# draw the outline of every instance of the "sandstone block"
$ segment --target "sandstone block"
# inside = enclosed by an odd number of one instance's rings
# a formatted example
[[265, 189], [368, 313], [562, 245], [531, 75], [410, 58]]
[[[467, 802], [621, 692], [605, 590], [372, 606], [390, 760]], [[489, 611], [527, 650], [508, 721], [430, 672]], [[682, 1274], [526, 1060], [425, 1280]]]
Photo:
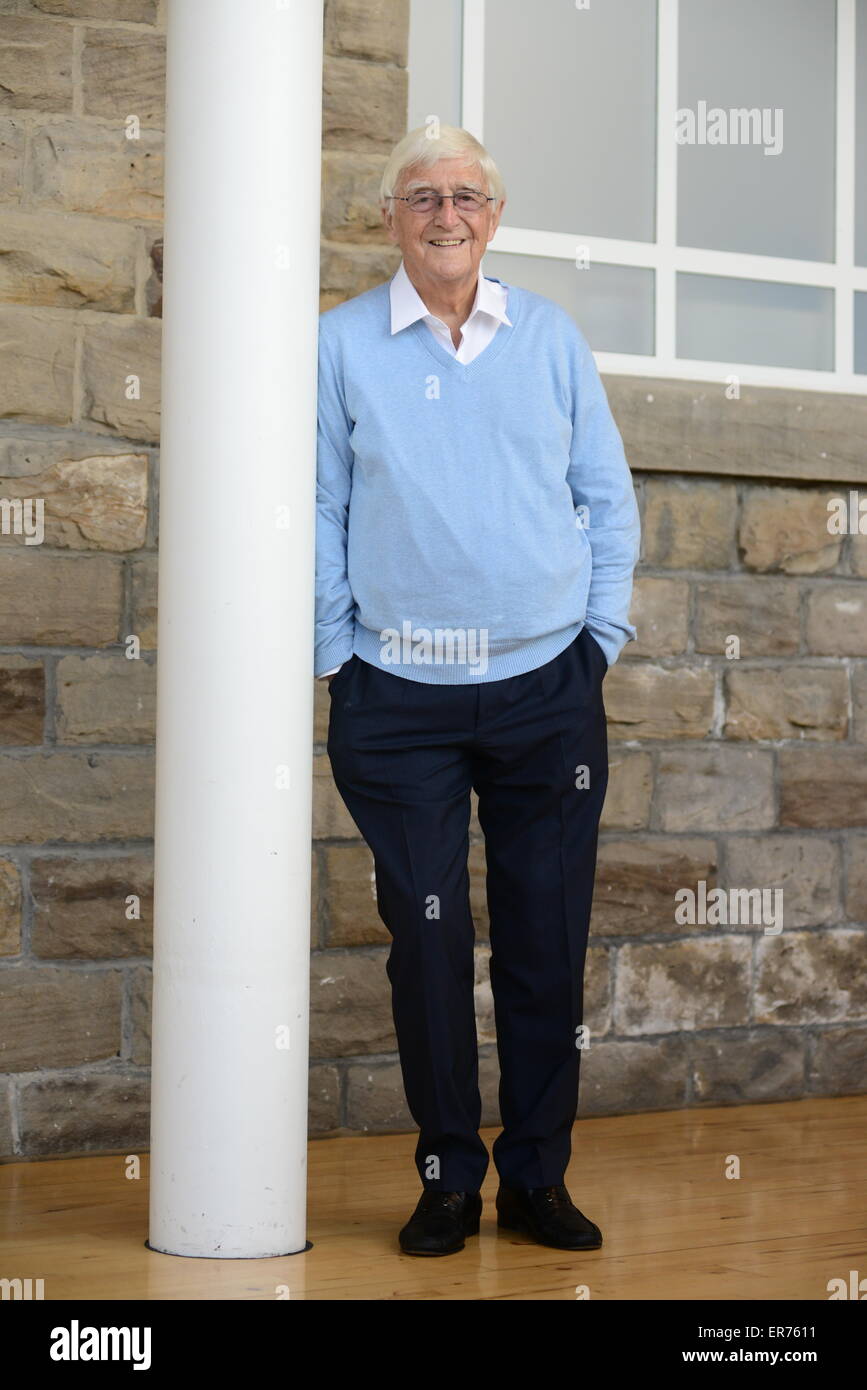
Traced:
[[637, 628], [637, 640], [626, 645], [621, 656], [626, 659], [641, 657], [660, 657], [680, 654], [686, 650], [688, 630], [689, 584], [685, 581], [645, 576], [635, 578], [629, 621]]
[[806, 1051], [806, 1037], [789, 1031], [770, 1033], [756, 1029], [748, 1033], [718, 1034], [697, 1037], [693, 1043], [692, 1064], [693, 1092], [697, 1104], [727, 1105], [781, 1101], [800, 1098], [803, 1094]]
[[37, 745], [42, 743], [45, 713], [45, 671], [41, 661], [10, 654], [0, 656], [0, 743], [7, 745]]
[[405, 69], [344, 57], [326, 55], [323, 66], [323, 148], [352, 151], [389, 153], [406, 132], [407, 74]]
[[[155, 650], [157, 642], [157, 603], [158, 581], [158, 557], [156, 553], [136, 557], [130, 566], [131, 580], [131, 607], [132, 633], [139, 638], [142, 650]], [[124, 638], [131, 634], [121, 634]]]
[[43, 111], [70, 111], [72, 104], [73, 31], [71, 26], [47, 23], [40, 18], [1, 16], [0, 21], [0, 107], [33, 109]]
[[734, 484], [700, 481], [650, 478], [647, 483], [646, 501], [643, 522], [645, 563], [677, 569], [728, 569], [732, 561], [734, 545], [737, 494]]
[[116, 313], [132, 313], [135, 307], [135, 265], [138, 247], [136, 230], [131, 226], [73, 214], [58, 215], [7, 210], [0, 224], [0, 298], [7, 303], [64, 308], [91, 308]]
[[781, 889], [783, 894], [783, 920], [785, 929], [819, 925], [840, 920], [842, 910], [840, 900], [841, 875], [840, 850], [834, 840], [789, 833], [785, 834], [765, 834], [754, 837], [731, 837], [727, 843], [727, 886], [732, 887]]
[[609, 752], [609, 780], [600, 823], [600, 829], [639, 829], [647, 826], [649, 820], [653, 778], [650, 753], [622, 751], [615, 746]]
[[348, 1127], [364, 1132], [410, 1132], [416, 1128], [406, 1102], [399, 1061], [349, 1065], [346, 1076], [347, 1096], [346, 1109]]
[[847, 873], [847, 887], [845, 905], [845, 916], [852, 921], [867, 923], [867, 833], [852, 833], [846, 847]]
[[115, 959], [150, 955], [152, 945], [153, 899], [153, 858], [143, 853], [80, 859], [58, 856], [35, 857], [31, 865], [31, 888], [34, 904], [32, 935], [32, 954], [42, 958]]
[[615, 1025], [618, 1032], [628, 1034], [650, 1034], [742, 1025], [750, 1021], [751, 987], [751, 942], [748, 936], [719, 935], [719, 928], [704, 927], [707, 938], [661, 943], [630, 944], [619, 948], [616, 970], [615, 1005]]
[[675, 920], [675, 892], [704, 879], [709, 888], [716, 886], [717, 854], [714, 840], [695, 837], [683, 838], [643, 837], [602, 841], [599, 845], [593, 907], [593, 934], [636, 936], [652, 934], [681, 934], [683, 929]]
[[867, 824], [867, 766], [860, 748], [845, 746], [826, 748], [804, 746], [799, 748], [781, 750], [779, 756], [780, 800], [780, 825], [785, 826], [798, 826], [821, 828]]
[[40, 555], [37, 547], [15, 550], [0, 546], [0, 644], [69, 645], [103, 646], [117, 641], [122, 595], [122, 574], [119, 559], [98, 555], [67, 556]]
[[0, 376], [3, 382], [2, 416], [49, 424], [66, 424], [73, 418], [73, 379], [75, 348], [75, 327], [70, 317], [48, 309], [17, 308], [0, 308]]
[[330, 54], [358, 56], [381, 63], [403, 64], [406, 59], [409, 23], [409, 0], [329, 0], [325, 13], [325, 51]]
[[808, 598], [806, 631], [809, 650], [821, 655], [848, 657], [867, 657], [867, 597], [863, 585], [850, 583], [817, 587]]
[[325, 753], [313, 757], [313, 838], [338, 838], [361, 839], [358, 830], [347, 810], [334, 782], [329, 759]]
[[17, 203], [20, 198], [22, 178], [22, 165], [25, 143], [25, 129], [23, 119], [9, 114], [0, 117], [0, 202]]
[[24, 966], [20, 968], [0, 971], [0, 1005], [4, 1021], [3, 1035], [0, 1039], [0, 1066], [5, 1073], [74, 1066], [119, 1055], [121, 1014], [121, 976], [119, 971], [100, 971], [89, 974], [64, 968]]
[[695, 644], [696, 651], [726, 656], [730, 636], [738, 637], [740, 658], [788, 655], [797, 652], [800, 646], [799, 596], [796, 587], [788, 581], [752, 577], [748, 579], [731, 579], [696, 586]]
[[158, 0], [29, 0], [30, 6], [46, 14], [61, 16], [73, 19], [103, 19], [109, 21], [155, 24], [159, 21]]
[[78, 1152], [140, 1152], [146, 1150], [150, 1139], [150, 1084], [146, 1077], [110, 1072], [85, 1072], [77, 1075], [45, 1077], [24, 1084], [21, 1089], [19, 1108], [22, 1153], [27, 1156], [67, 1155]]
[[385, 154], [366, 154], [332, 150], [324, 152], [322, 191], [322, 235], [336, 242], [387, 244], [379, 202], [379, 186], [386, 160]]
[[845, 670], [792, 665], [780, 668], [731, 669], [726, 674], [727, 714], [725, 732], [728, 738], [741, 740], [790, 739], [829, 741], [845, 739], [848, 731], [848, 682]]
[[750, 487], [744, 499], [738, 539], [744, 566], [760, 572], [781, 571], [790, 574], [813, 574], [831, 571], [840, 560], [841, 540], [829, 533], [827, 501], [832, 494], [825, 490], [773, 487]]
[[157, 320], [128, 317], [116, 322], [90, 323], [86, 329], [82, 359], [83, 398], [82, 417], [106, 426], [131, 439], [158, 442], [160, 426], [160, 367], [161, 323]]
[[321, 251], [320, 307], [321, 312], [389, 279], [397, 270], [400, 260], [400, 252], [390, 246], [369, 245], [355, 246], [339, 242], [323, 242]]
[[124, 653], [114, 652], [93, 656], [72, 656], [60, 658], [56, 670], [57, 707], [56, 720], [57, 741], [62, 744], [97, 743], [133, 744], [154, 742], [156, 713], [156, 666], [141, 659], [127, 659]]
[[121, 753], [56, 751], [19, 756], [0, 752], [0, 842], [41, 844], [50, 839], [69, 843], [153, 837], [153, 758]]
[[863, 1094], [867, 1072], [867, 1027], [843, 1027], [823, 1029], [814, 1040], [813, 1055], [809, 1070], [808, 1079], [811, 1090], [815, 1093], [825, 1095]]
[[391, 1009], [390, 987], [385, 971], [385, 954], [381, 951], [370, 953], [356, 950], [315, 952], [311, 956], [311, 1023], [310, 1056], [331, 1058], [368, 1053], [386, 1053], [395, 1051], [397, 1046]]
[[121, 123], [129, 115], [137, 116], [142, 126], [162, 127], [164, 120], [165, 88], [165, 39], [160, 35], [115, 28], [86, 27], [84, 31], [81, 61], [84, 115], [118, 119]]
[[22, 894], [19, 867], [14, 861], [7, 859], [0, 859], [0, 956], [13, 956], [19, 954], [21, 947], [21, 928]]
[[341, 1081], [338, 1069], [330, 1064], [312, 1064], [309, 1070], [308, 1087], [308, 1129], [310, 1134], [320, 1136], [335, 1130], [340, 1126]]
[[139, 1066], [147, 1067], [151, 1066], [152, 978], [152, 970], [150, 966], [142, 965], [130, 970], [129, 993], [130, 1027], [131, 1037], [130, 1061]]
[[712, 670], [705, 668], [665, 668], [651, 663], [617, 663], [606, 678], [604, 694], [610, 737], [623, 739], [646, 738], [672, 739], [677, 738], [701, 739], [711, 733], [713, 723], [715, 678]]
[[755, 1019], [756, 1023], [801, 1024], [851, 1022], [867, 1018], [867, 975], [863, 968], [867, 935], [857, 928], [821, 931], [785, 932], [774, 938], [759, 938], [757, 945], [757, 970], [755, 992]]
[[378, 914], [373, 857], [366, 844], [328, 846], [324, 850], [327, 889], [326, 898], [330, 925], [326, 944], [331, 947], [390, 944], [390, 935]]
[[92, 214], [96, 217], [160, 221], [163, 210], [163, 137], [161, 131], [141, 130], [136, 138], [129, 138], [123, 126], [105, 127], [86, 120], [71, 119], [40, 126], [34, 131], [31, 150], [30, 171], [33, 205], [71, 212]]
[[579, 1100], [579, 1117], [592, 1115], [634, 1113], [649, 1110], [667, 1110], [679, 1108], [685, 1104], [688, 1064], [685, 1040], [682, 1036], [648, 1041], [607, 1040], [594, 1044], [582, 1055]]
[[[0, 475], [0, 490], [7, 499], [42, 499], [44, 543], [52, 547], [76, 549], [122, 551], [138, 549], [145, 544], [147, 523], [148, 456], [144, 454], [107, 454], [74, 459], [62, 459], [36, 473], [11, 477]], [[24, 544], [20, 534], [0, 535], [0, 544], [16, 548]]]
[[767, 828], [774, 824], [773, 760], [771, 752], [720, 747], [670, 749], [661, 753], [658, 766], [657, 811], [660, 829], [671, 831], [738, 830]]

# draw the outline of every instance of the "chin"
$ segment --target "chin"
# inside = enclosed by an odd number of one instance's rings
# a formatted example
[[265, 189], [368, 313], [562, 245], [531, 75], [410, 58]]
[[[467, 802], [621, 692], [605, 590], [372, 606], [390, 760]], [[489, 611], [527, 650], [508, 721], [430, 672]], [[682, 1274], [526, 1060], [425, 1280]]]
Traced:
[[472, 258], [467, 252], [456, 253], [446, 256], [439, 254], [434, 251], [424, 258], [428, 264], [440, 265], [445, 269], [451, 268], [458, 269], [465, 269], [467, 263], [471, 262]]

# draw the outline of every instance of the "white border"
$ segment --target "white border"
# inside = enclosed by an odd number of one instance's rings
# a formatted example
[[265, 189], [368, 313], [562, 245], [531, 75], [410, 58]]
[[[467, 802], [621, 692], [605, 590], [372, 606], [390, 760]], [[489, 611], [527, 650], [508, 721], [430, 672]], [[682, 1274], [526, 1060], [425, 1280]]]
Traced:
[[483, 130], [485, 36], [485, 12], [486, 0], [463, 0], [462, 19], [463, 36], [461, 85], [462, 97], [461, 125], [483, 144], [484, 136]]
[[[855, 0], [837, 0], [836, 71], [836, 116], [835, 263], [815, 262], [685, 247], [676, 245], [677, 145], [673, 138], [677, 100], [678, 29], [679, 0], [657, 0], [657, 145], [656, 242], [648, 243], [501, 226], [490, 244], [490, 251], [574, 261], [577, 247], [587, 248], [592, 263], [645, 267], [655, 272], [655, 355], [594, 352], [600, 370], [608, 373], [723, 383], [733, 377], [745, 384], [867, 395], [867, 375], [853, 373], [854, 292], [867, 290], [867, 268], [854, 266], [855, 148]], [[676, 280], [677, 271], [828, 288], [834, 292], [835, 370], [824, 371], [683, 359], [675, 356]], [[486, 0], [463, 0], [462, 125], [482, 141], [484, 137], [484, 44]]]
[[660, 363], [674, 363], [676, 356], [676, 301], [677, 243], [677, 146], [674, 137], [678, 90], [678, 34], [679, 0], [657, 4], [657, 127], [656, 150], [657, 164], [656, 197], [655, 354]]
[[852, 375], [854, 358], [854, 290], [867, 288], [867, 271], [855, 272], [854, 260], [855, 208], [855, 149], [856, 15], [855, 0], [837, 0], [836, 129], [835, 267], [838, 278], [835, 297], [835, 366], [840, 375]]

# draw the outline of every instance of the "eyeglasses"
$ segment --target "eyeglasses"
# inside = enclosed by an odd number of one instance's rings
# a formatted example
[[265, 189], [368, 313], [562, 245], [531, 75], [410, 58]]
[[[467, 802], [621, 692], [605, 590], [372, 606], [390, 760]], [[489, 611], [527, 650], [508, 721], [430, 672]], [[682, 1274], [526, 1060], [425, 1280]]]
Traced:
[[493, 196], [484, 195], [474, 190], [461, 190], [453, 195], [445, 195], [425, 189], [404, 197], [397, 195], [388, 195], [392, 198], [406, 202], [410, 210], [417, 213], [424, 214], [440, 209], [445, 198], [451, 198], [455, 208], [459, 211], [469, 213], [477, 213], [484, 207], [487, 201], [497, 201]]

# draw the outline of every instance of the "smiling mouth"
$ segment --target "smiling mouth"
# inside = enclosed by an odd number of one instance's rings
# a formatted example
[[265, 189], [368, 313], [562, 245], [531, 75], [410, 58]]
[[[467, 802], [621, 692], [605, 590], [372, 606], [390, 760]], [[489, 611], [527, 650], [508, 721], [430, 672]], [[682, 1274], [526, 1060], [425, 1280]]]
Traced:
[[461, 238], [462, 239], [431, 239], [428, 244], [439, 247], [452, 247], [464, 244], [465, 239]]

